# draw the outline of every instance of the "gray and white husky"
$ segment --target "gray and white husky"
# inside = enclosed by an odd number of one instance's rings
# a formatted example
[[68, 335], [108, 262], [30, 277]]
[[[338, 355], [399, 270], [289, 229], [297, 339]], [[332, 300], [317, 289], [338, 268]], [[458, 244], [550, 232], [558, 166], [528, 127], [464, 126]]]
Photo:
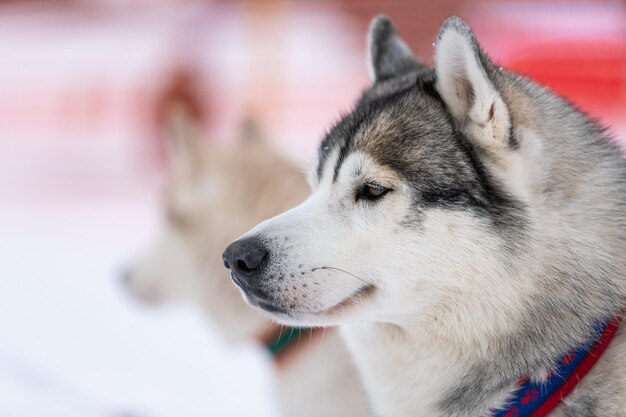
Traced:
[[[223, 260], [247, 301], [283, 323], [313, 326], [340, 325], [365, 382], [376, 416], [488, 416], [508, 401], [522, 375], [540, 381], [548, 376], [561, 356], [590, 340], [595, 325], [621, 312], [626, 291], [626, 165], [617, 148], [591, 119], [546, 88], [494, 64], [478, 44], [466, 23], [455, 16], [444, 22], [436, 42], [434, 69], [422, 64], [399, 37], [389, 20], [381, 16], [373, 20], [369, 36], [371, 84], [353, 109], [330, 130], [319, 148], [318, 161], [310, 176], [312, 195], [299, 206], [258, 225], [226, 249]], [[626, 416], [626, 333], [622, 328], [592, 370], [549, 416]]]

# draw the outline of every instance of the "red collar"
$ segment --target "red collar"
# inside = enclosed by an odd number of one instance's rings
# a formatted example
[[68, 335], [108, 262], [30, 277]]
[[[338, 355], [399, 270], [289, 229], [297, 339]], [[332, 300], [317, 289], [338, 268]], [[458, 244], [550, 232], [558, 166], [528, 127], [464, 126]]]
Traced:
[[516, 394], [508, 403], [506, 408], [492, 412], [491, 417], [544, 417], [550, 414], [574, 389], [595, 364], [606, 350], [619, 328], [621, 316], [617, 315], [597, 328], [596, 336], [592, 342], [567, 354], [559, 361], [558, 365], [551, 373], [546, 381], [540, 382], [532, 382], [528, 377], [520, 380]]

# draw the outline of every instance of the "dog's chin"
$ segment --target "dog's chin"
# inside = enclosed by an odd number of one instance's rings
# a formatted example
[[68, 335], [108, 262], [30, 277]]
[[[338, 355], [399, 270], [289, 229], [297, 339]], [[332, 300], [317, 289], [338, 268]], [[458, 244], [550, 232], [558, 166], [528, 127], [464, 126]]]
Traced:
[[244, 292], [246, 301], [251, 305], [278, 322], [290, 326], [331, 326], [338, 325], [347, 320], [350, 316], [354, 315], [361, 306], [371, 300], [375, 295], [376, 291], [376, 287], [372, 285], [362, 287], [345, 298], [338, 303], [328, 307], [312, 311], [302, 307], [285, 308], [281, 306], [279, 301], [269, 301]]

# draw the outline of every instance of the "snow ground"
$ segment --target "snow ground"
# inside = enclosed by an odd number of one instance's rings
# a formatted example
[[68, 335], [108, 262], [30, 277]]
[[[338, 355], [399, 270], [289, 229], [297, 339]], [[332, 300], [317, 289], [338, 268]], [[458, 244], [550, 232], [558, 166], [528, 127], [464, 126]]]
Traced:
[[149, 240], [157, 222], [157, 214], [151, 198], [139, 195], [129, 198], [63, 196], [44, 199], [4, 201], [0, 204], [0, 374], [0, 417], [101, 417], [106, 416], [169, 417], [245, 416], [270, 417], [276, 414], [271, 398], [271, 367], [261, 350], [254, 346], [229, 347], [222, 344], [202, 315], [191, 308], [150, 309], [135, 304], [118, 285], [116, 274]]

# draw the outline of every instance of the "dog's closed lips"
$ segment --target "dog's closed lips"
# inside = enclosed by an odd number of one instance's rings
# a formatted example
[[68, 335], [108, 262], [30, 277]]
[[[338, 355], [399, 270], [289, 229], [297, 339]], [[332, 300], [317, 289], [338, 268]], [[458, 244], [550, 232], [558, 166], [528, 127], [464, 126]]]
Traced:
[[235, 274], [231, 272], [231, 278], [236, 285], [241, 289], [246, 296], [249, 303], [270, 313], [277, 313], [286, 314], [289, 312], [271, 301], [269, 296], [263, 289], [256, 287], [250, 287]]

